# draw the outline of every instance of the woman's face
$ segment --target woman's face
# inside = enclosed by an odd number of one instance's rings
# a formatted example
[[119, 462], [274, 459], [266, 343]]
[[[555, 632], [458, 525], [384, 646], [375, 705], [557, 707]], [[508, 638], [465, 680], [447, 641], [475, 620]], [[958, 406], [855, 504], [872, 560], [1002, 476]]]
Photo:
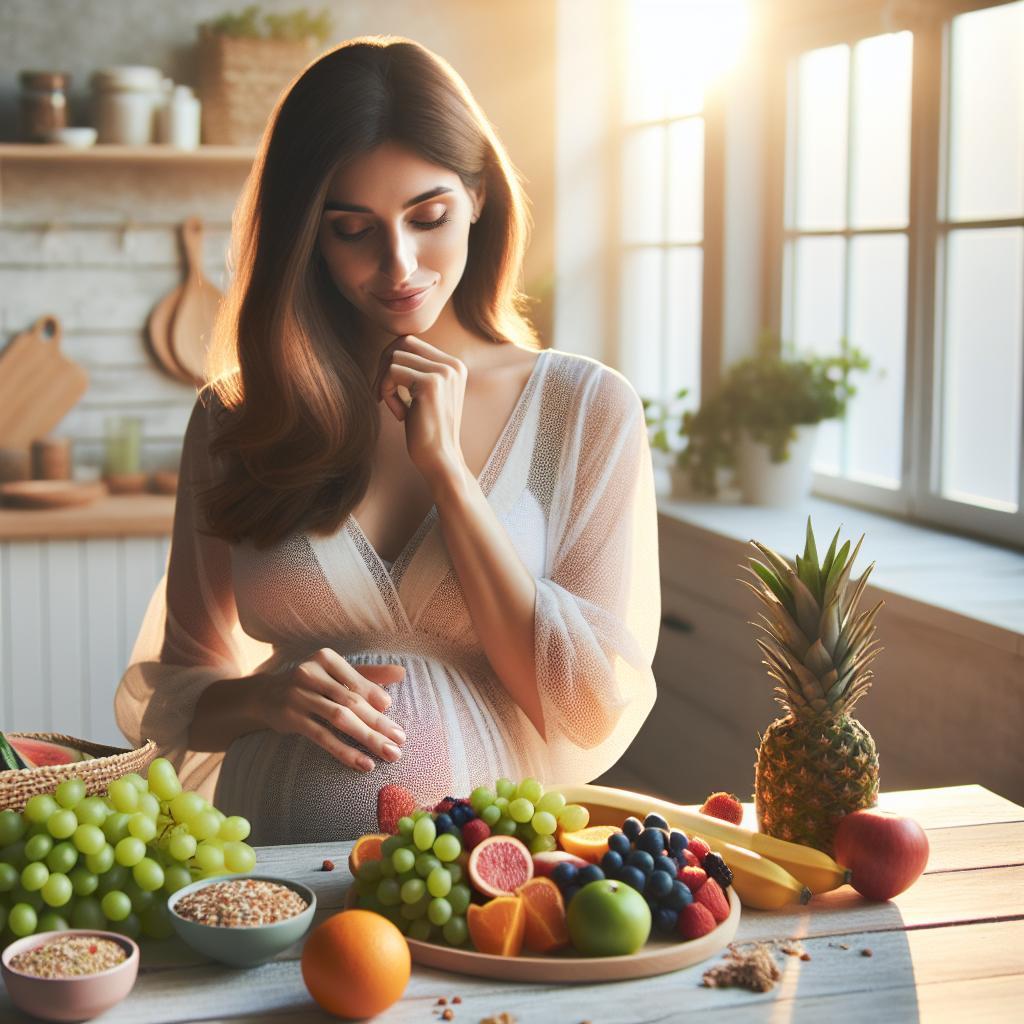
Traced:
[[[319, 234], [319, 246], [334, 284], [370, 324], [387, 335], [422, 334], [437, 320], [461, 278], [467, 260], [469, 228], [483, 206], [454, 172], [429, 162], [398, 143], [388, 141], [340, 170], [329, 186]], [[401, 305], [387, 304], [384, 300], [397, 294], [418, 291], [422, 293]]]

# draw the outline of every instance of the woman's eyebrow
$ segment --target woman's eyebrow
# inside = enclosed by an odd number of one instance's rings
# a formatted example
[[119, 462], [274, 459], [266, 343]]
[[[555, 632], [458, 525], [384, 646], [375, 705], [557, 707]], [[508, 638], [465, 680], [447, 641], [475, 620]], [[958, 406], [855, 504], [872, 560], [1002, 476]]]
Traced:
[[[402, 209], [409, 208], [438, 195], [452, 192], [451, 188], [443, 186], [438, 186], [404, 202]], [[342, 203], [328, 199], [325, 204], [325, 210], [330, 210], [347, 212], [374, 213], [370, 208], [358, 205]]]

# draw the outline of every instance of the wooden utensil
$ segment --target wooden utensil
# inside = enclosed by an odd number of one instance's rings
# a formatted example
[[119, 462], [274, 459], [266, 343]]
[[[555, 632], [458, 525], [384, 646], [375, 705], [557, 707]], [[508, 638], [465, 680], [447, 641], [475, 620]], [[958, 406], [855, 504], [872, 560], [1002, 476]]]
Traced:
[[87, 390], [88, 378], [86, 371], [61, 353], [59, 346], [62, 335], [61, 323], [56, 316], [48, 315], [38, 319], [29, 330], [16, 337], [0, 355], [0, 446], [7, 448], [27, 448], [33, 439], [44, 437], [59, 423]]
[[181, 369], [194, 384], [201, 387], [205, 382], [205, 359], [217, 311], [222, 295], [213, 283], [203, 274], [202, 265], [203, 227], [200, 217], [189, 217], [181, 228], [186, 260], [186, 278], [172, 321], [170, 335], [170, 351]]
[[108, 494], [106, 486], [100, 481], [82, 482], [59, 480], [28, 480], [7, 483], [0, 485], [0, 499], [6, 506], [26, 508], [55, 508], [88, 504]]
[[174, 358], [170, 349], [170, 332], [174, 314], [183, 290], [183, 285], [179, 285], [161, 299], [151, 312], [147, 324], [147, 334], [151, 350], [163, 370], [177, 380], [191, 383], [191, 378], [183, 371]]

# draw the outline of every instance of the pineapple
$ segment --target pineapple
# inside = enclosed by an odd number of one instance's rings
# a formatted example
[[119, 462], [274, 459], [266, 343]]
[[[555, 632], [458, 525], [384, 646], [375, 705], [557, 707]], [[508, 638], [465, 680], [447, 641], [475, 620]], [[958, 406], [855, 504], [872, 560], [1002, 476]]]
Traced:
[[874, 638], [876, 616], [884, 601], [857, 615], [856, 608], [874, 563], [852, 584], [849, 573], [863, 541], [863, 535], [848, 560], [849, 540], [836, 552], [838, 529], [820, 566], [809, 516], [804, 554], [791, 563], [760, 542], [751, 541], [766, 561], [751, 556], [747, 569], [756, 581], [742, 580], [768, 609], [753, 624], [767, 635], [756, 639], [771, 677], [778, 682], [774, 693], [787, 714], [773, 721], [760, 741], [755, 774], [755, 806], [761, 832], [832, 853], [835, 828], [844, 814], [876, 805], [879, 782], [878, 754], [871, 734], [850, 714], [858, 700], [868, 690], [874, 673], [866, 668], [882, 649]]

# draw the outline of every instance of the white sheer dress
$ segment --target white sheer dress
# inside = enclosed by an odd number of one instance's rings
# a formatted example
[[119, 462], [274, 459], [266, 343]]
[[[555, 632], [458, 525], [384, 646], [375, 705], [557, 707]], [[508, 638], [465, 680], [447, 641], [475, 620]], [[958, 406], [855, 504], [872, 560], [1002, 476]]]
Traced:
[[[195, 530], [202, 517], [194, 494], [219, 472], [206, 447], [214, 421], [207, 405], [197, 399], [184, 439], [172, 541], [166, 572], [154, 592], [114, 701], [117, 724], [132, 744], [150, 737], [177, 768], [186, 788], [197, 789], [226, 813], [247, 816], [255, 844], [345, 840], [376, 829], [376, 794], [386, 782], [402, 783], [424, 804], [505, 777], [535, 776], [543, 782], [592, 780], [618, 761], [651, 711], [657, 693], [651, 668], [660, 622], [657, 522], [652, 463], [641, 399], [624, 376], [592, 358], [548, 349], [542, 351], [478, 482], [536, 583], [535, 658], [546, 741], [509, 695], [485, 658], [444, 543], [435, 506], [390, 567], [381, 560], [351, 515], [331, 537], [317, 537], [300, 530], [268, 550], [217, 540]], [[188, 750], [188, 732], [196, 701], [210, 682], [291, 666], [329, 645], [353, 664], [399, 662], [407, 668], [404, 681], [389, 687], [391, 716], [408, 734], [401, 759], [393, 764], [371, 754], [377, 766], [367, 774], [348, 768], [307, 738], [266, 729], [241, 736], [220, 754]]]

